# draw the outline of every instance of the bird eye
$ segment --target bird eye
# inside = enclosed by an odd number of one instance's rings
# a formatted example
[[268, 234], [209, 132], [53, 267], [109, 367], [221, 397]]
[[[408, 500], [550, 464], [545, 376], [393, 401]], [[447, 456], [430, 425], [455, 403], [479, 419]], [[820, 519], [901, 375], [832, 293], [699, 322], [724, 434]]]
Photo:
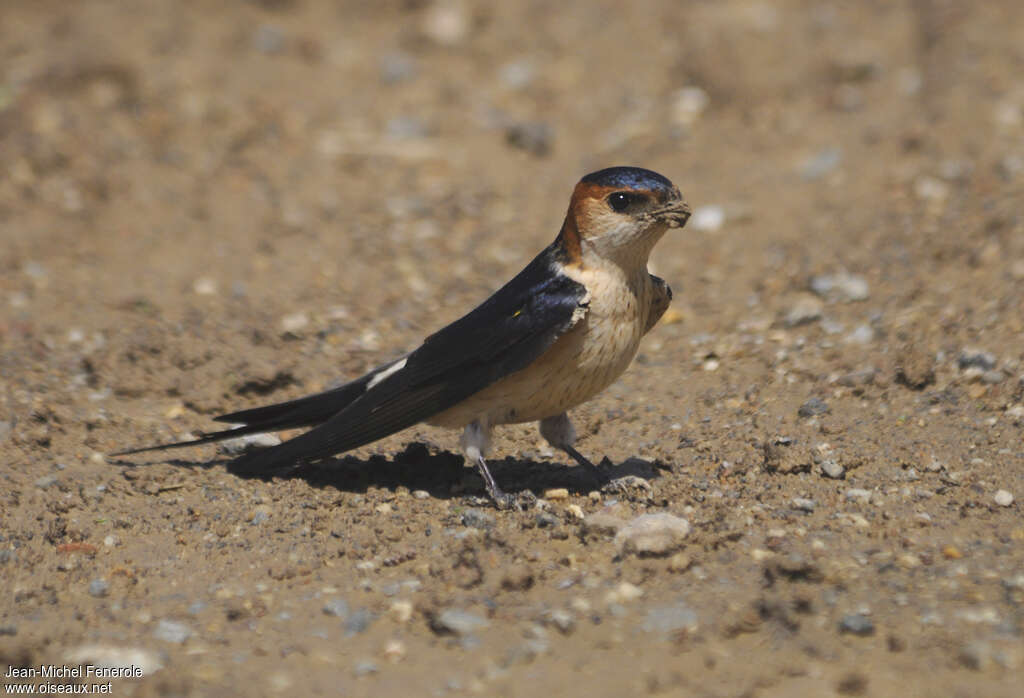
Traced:
[[629, 206], [633, 199], [630, 194], [623, 192], [613, 192], [607, 199], [610, 207], [617, 212], [622, 212]]

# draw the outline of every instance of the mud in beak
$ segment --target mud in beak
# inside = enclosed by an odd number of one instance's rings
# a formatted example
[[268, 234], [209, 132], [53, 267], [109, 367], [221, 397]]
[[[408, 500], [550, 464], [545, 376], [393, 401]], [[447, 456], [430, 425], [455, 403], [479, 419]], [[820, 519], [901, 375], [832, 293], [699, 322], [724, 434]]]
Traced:
[[688, 220], [691, 214], [691, 208], [681, 199], [671, 202], [660, 208], [650, 212], [650, 216], [658, 221], [667, 223], [668, 227], [672, 228], [683, 227]]

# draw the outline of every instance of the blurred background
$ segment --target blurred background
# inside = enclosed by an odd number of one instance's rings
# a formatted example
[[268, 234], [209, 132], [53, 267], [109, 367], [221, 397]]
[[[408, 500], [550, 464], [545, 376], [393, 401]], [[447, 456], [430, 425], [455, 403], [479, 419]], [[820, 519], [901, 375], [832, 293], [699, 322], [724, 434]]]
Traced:
[[[138, 694], [234, 694], [252, 684], [302, 693], [407, 694], [411, 684], [436, 693], [535, 694], [538, 675], [551, 694], [635, 695], [684, 684], [707, 695], [898, 695], [913, 675], [923, 695], [1016, 695], [1020, 652], [1020, 559], [1024, 402], [1024, 5], [1020, 0], [539, 1], [427, 0], [0, 0], [0, 499], [0, 561], [8, 591], [0, 596], [0, 660], [26, 665], [95, 658], [95, 642], [149, 650], [169, 668]], [[243, 481], [208, 463], [212, 449], [140, 458], [148, 467], [118, 468], [102, 454], [209, 429], [209, 415], [317, 391], [396, 356], [488, 296], [557, 235], [573, 186], [585, 173], [611, 165], [640, 165], [670, 177], [696, 211], [686, 228], [669, 232], [652, 254], [652, 270], [673, 285], [676, 300], [622, 380], [574, 413], [585, 454], [620, 464], [635, 456], [660, 464], [644, 498], [588, 497], [530, 425], [510, 426], [497, 436], [495, 474], [507, 489], [562, 487], [578, 511], [479, 513], [476, 535], [461, 514], [480, 481], [454, 454], [456, 435], [420, 426], [299, 477]], [[610, 540], [586, 540], [577, 520], [609, 506], [624, 520], [660, 508], [693, 521], [685, 552], [668, 560], [622, 558]], [[494, 625], [456, 646], [429, 618], [446, 604], [474, 609]], [[457, 567], [467, 560], [480, 572], [467, 582]], [[352, 682], [375, 672], [391, 686]]]

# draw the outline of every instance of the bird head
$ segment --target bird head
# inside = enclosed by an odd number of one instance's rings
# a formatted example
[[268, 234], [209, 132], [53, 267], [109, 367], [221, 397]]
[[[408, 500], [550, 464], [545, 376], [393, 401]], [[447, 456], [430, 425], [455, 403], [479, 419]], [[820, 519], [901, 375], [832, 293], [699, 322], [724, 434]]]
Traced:
[[612, 167], [588, 174], [576, 185], [559, 239], [570, 261], [583, 263], [590, 254], [625, 265], [645, 264], [652, 249], [669, 228], [682, 227], [690, 217], [690, 210], [677, 188], [667, 178], [653, 171], [632, 167]]

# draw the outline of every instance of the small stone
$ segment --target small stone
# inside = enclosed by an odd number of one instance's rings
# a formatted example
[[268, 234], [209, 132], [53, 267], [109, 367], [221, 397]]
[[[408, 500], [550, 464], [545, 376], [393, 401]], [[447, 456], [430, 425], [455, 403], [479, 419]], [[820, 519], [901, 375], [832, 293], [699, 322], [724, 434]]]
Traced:
[[554, 501], [566, 500], [569, 496], [569, 491], [565, 488], [555, 488], [546, 490], [543, 494], [543, 498]]
[[682, 633], [695, 633], [699, 626], [697, 612], [684, 603], [652, 608], [647, 612], [646, 617], [641, 626], [644, 632], [661, 634], [671, 639], [678, 637]]
[[106, 580], [99, 578], [90, 581], [88, 592], [92, 597], [102, 598], [107, 596], [109, 592], [109, 584]]
[[396, 600], [391, 604], [390, 613], [398, 623], [405, 623], [411, 620], [414, 610], [414, 606], [412, 602], [407, 600]]
[[54, 475], [48, 475], [39, 478], [34, 482], [35, 486], [41, 489], [47, 489], [58, 482], [58, 478]]
[[820, 320], [823, 314], [824, 306], [822, 301], [815, 296], [808, 294], [801, 294], [795, 301], [786, 313], [784, 317], [784, 322], [787, 327], [794, 327], [806, 324]]
[[361, 608], [349, 614], [344, 623], [345, 633], [346, 638], [365, 632], [375, 618], [372, 612], [366, 608]]
[[808, 180], [816, 180], [821, 178], [835, 169], [842, 163], [843, 157], [842, 150], [835, 147], [831, 147], [822, 150], [808, 158], [803, 162], [800, 168], [800, 173], [802, 177]]
[[896, 381], [914, 390], [921, 390], [935, 381], [935, 355], [917, 345], [906, 343], [898, 349], [896, 359]]
[[274, 434], [265, 433], [263, 434], [251, 434], [225, 440], [218, 445], [219, 450], [226, 455], [234, 456], [238, 456], [251, 451], [280, 445], [282, 442], [280, 438]]
[[422, 24], [422, 31], [430, 39], [443, 46], [453, 46], [461, 43], [467, 38], [470, 28], [470, 19], [466, 8], [463, 3], [452, 0], [443, 0], [433, 4], [423, 17]]
[[433, 630], [439, 634], [452, 634], [458, 636], [465, 636], [486, 628], [490, 625], [489, 621], [485, 618], [476, 614], [460, 609], [449, 608], [443, 610], [434, 617], [431, 624]]
[[281, 328], [283, 332], [290, 334], [296, 334], [306, 327], [310, 321], [309, 316], [303, 312], [296, 312], [284, 316], [281, 320]]
[[337, 617], [344, 619], [348, 617], [350, 609], [346, 599], [336, 598], [326, 602], [322, 610], [324, 614]]
[[643, 596], [643, 590], [636, 586], [628, 582], [622, 582], [606, 595], [606, 602], [610, 604], [620, 604], [636, 600]]
[[175, 644], [183, 644], [192, 634], [192, 630], [185, 624], [177, 621], [166, 619], [161, 619], [157, 624], [153, 632], [153, 634], [156, 639]]
[[994, 494], [994, 500], [996, 504], [1002, 507], [1008, 507], [1013, 504], [1014, 500], [1013, 494], [1006, 490], [1000, 489]]
[[813, 499], [797, 497], [792, 499], [792, 505], [795, 509], [809, 513], [814, 511], [816, 507], [816, 503]]
[[540, 157], [550, 154], [554, 138], [554, 131], [547, 122], [522, 122], [508, 126], [505, 134], [508, 145], [512, 147], [524, 150], [533, 155]]
[[193, 292], [198, 295], [211, 296], [216, 294], [218, 289], [217, 283], [214, 279], [207, 277], [202, 277], [195, 280], [193, 284]]
[[973, 348], [965, 348], [959, 355], [957, 361], [958, 367], [962, 370], [966, 370], [970, 368], [977, 368], [983, 371], [989, 371], [995, 369], [997, 364], [995, 356], [989, 352]]
[[564, 609], [553, 609], [545, 615], [545, 621], [555, 626], [562, 635], [569, 635], [576, 629], [576, 621], [572, 613]]
[[69, 650], [62, 659], [69, 665], [83, 665], [90, 664], [96, 667], [129, 669], [133, 667], [140, 669], [143, 676], [151, 676], [164, 666], [159, 654], [150, 650], [142, 649], [135, 647], [122, 647], [110, 645], [89, 644], [79, 646]]
[[858, 613], [845, 615], [839, 623], [839, 631], [843, 634], [851, 634], [859, 636], [868, 636], [873, 635], [875, 631], [875, 627], [870, 617], [864, 614]]
[[710, 104], [710, 99], [706, 91], [696, 86], [686, 86], [676, 91], [671, 97], [671, 105], [670, 118], [675, 126], [688, 127], [693, 125]]
[[666, 556], [681, 548], [692, 527], [687, 520], [668, 513], [641, 514], [619, 530], [616, 539], [621, 551], [642, 556]]
[[354, 675], [357, 677], [365, 676], [376, 673], [379, 671], [378, 665], [373, 660], [360, 660], [355, 663], [353, 670]]
[[870, 501], [872, 492], [870, 490], [859, 488], [851, 488], [846, 491], [845, 495], [846, 501], [866, 503]]
[[819, 296], [846, 302], [854, 302], [866, 300], [870, 295], [868, 282], [861, 276], [842, 272], [840, 273], [813, 277], [810, 284], [812, 291]]
[[706, 232], [715, 232], [722, 228], [725, 222], [725, 212], [723, 207], [718, 205], [706, 205], [696, 207], [689, 221], [689, 226], [694, 230]]
[[493, 528], [496, 522], [495, 517], [479, 509], [471, 508], [463, 512], [461, 519], [464, 526], [471, 528], [475, 528], [483, 530]]
[[845, 469], [834, 459], [829, 458], [822, 461], [820, 467], [823, 475], [831, 479], [842, 479], [845, 475]]
[[413, 79], [417, 73], [417, 66], [414, 58], [408, 54], [399, 52], [384, 55], [381, 59], [379, 66], [379, 73], [382, 81], [389, 84], [393, 84], [407, 81]]
[[405, 656], [407, 652], [406, 647], [400, 640], [392, 639], [385, 644], [382, 650], [382, 654], [390, 663], [396, 663], [402, 660]]
[[805, 418], [826, 414], [830, 412], [828, 405], [821, 399], [816, 397], [812, 397], [800, 406], [798, 410], [798, 416]]

